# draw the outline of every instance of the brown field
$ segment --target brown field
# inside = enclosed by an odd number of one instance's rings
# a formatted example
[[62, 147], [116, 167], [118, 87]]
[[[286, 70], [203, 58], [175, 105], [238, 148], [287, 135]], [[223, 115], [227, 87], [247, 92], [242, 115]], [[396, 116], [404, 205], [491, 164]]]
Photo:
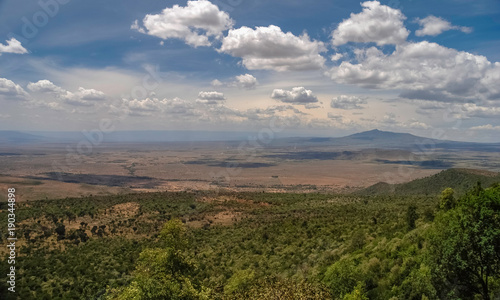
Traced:
[[[475, 168], [499, 172], [499, 154], [494, 152], [467, 152], [455, 153], [435, 152], [425, 157], [418, 157], [407, 151], [399, 150], [386, 150], [338, 149], [330, 147], [296, 147], [292, 149], [274, 148], [262, 148], [252, 152], [239, 149], [236, 143], [204, 142], [206, 143], [120, 144], [108, 144], [95, 148], [87, 155], [71, 156], [65, 145], [59, 144], [29, 145], [13, 147], [0, 146], [0, 190], [15, 186], [19, 201], [53, 198], [78, 197], [88, 195], [127, 193], [137, 191], [164, 191], [226, 189], [256, 191], [297, 191], [301, 192], [320, 191], [350, 192], [379, 182], [400, 183], [431, 175], [450, 167]], [[407, 164], [406, 160], [431, 162], [431, 165]], [[5, 195], [0, 195], [0, 201], [5, 200]]]

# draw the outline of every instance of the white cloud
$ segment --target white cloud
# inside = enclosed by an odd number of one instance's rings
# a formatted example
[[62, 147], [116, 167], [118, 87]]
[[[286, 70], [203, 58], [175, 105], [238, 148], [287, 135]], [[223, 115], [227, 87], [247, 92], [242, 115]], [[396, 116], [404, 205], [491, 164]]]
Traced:
[[159, 14], [147, 14], [142, 21], [144, 27], [140, 26], [138, 20], [132, 24], [131, 28], [143, 33], [165, 39], [175, 38], [183, 40], [189, 45], [194, 47], [211, 45], [210, 37], [218, 39], [222, 37], [222, 32], [231, 28], [233, 24], [233, 21], [226, 12], [221, 11], [218, 7], [207, 0], [199, 0], [195, 1], [188, 1], [187, 6], [183, 7], [175, 5], [171, 8], [166, 8]]
[[249, 119], [256, 120], [267, 120], [271, 117], [279, 115], [283, 116], [289, 113], [293, 113], [295, 115], [307, 115], [291, 105], [274, 105], [266, 108], [253, 108], [249, 109], [244, 112], [245, 116]]
[[18, 98], [25, 98], [29, 96], [29, 94], [19, 85], [8, 79], [4, 78], [0, 78], [0, 95], [6, 96], [7, 99]]
[[330, 60], [333, 61], [337, 61], [341, 59], [344, 55], [341, 53], [336, 53], [333, 55], [331, 55]]
[[76, 93], [79, 97], [80, 99], [85, 100], [105, 100], [105, 95], [103, 92], [93, 89], [86, 89], [82, 87], [79, 87], [78, 92]]
[[428, 125], [428, 124], [414, 120], [410, 120], [407, 124], [404, 125], [407, 125], [402, 127], [408, 127], [414, 129], [428, 129], [432, 127]]
[[363, 11], [357, 14], [351, 13], [350, 18], [342, 21], [332, 33], [332, 45], [337, 46], [345, 44], [349, 42], [359, 42], [364, 43], [369, 42], [373, 42], [378, 45], [395, 44], [400, 44], [407, 40], [409, 32], [405, 27], [403, 22], [406, 18], [401, 11], [385, 5], [381, 5], [379, 1], [368, 1], [362, 3]]
[[471, 127], [470, 130], [481, 130], [496, 131], [500, 131], [500, 126], [494, 126], [490, 124], [486, 124], [488, 125], [477, 126]]
[[217, 79], [214, 79], [211, 83], [212, 86], [215, 87], [219, 87], [224, 85], [225, 84]]
[[500, 107], [488, 107], [480, 106], [476, 104], [472, 103], [467, 103], [461, 106], [462, 114], [462, 116], [468, 118], [472, 117], [481, 118], [496, 118], [500, 117]]
[[400, 123], [396, 120], [396, 115], [393, 113], [386, 113], [382, 119], [381, 123], [388, 125], [392, 125]]
[[253, 89], [258, 85], [258, 81], [257, 80], [253, 75], [249, 74], [244, 74], [242, 75], [236, 76], [236, 85], [241, 88], [248, 89]]
[[422, 19], [416, 18], [416, 22], [422, 27], [416, 31], [415, 35], [419, 36], [423, 36], [427, 35], [434, 36], [438, 35], [445, 31], [452, 30], [459, 30], [465, 33], [469, 33], [472, 32], [472, 28], [469, 27], [457, 26], [452, 25], [451, 23], [441, 18], [431, 15], [427, 17]]
[[[178, 98], [170, 99], [150, 98], [143, 99], [135, 99], [131, 100], [123, 99], [116, 105], [110, 105], [109, 109], [113, 114], [122, 115], [127, 115], [137, 117], [151, 117], [166, 118], [170, 121], [190, 122], [190, 124], [205, 124], [207, 123], [221, 125], [234, 124], [250, 126], [259, 125], [265, 126], [269, 124], [270, 120], [276, 118], [276, 122], [286, 121], [289, 125], [296, 121], [301, 116], [307, 115], [291, 105], [276, 105], [265, 108], [253, 108], [243, 111], [226, 106], [222, 103], [217, 103], [220, 105], [213, 105], [209, 103], [197, 101], [189, 101]], [[204, 94], [209, 98], [216, 98], [217, 94]]]
[[480, 81], [480, 91], [486, 93], [489, 100], [496, 100], [500, 99], [500, 62], [495, 62], [492, 68], [488, 68], [484, 75]]
[[95, 104], [91, 101], [99, 101], [107, 99], [103, 92], [93, 89], [86, 89], [81, 87], [74, 93], [66, 90], [56, 85], [48, 80], [40, 80], [35, 83], [30, 82], [27, 87], [33, 92], [41, 94], [51, 94], [57, 98], [62, 100], [67, 104], [75, 106], [92, 106]]
[[89, 107], [90, 106], [94, 106], [94, 103], [83, 100], [81, 98], [74, 94], [70, 92], [65, 92], [67, 93], [59, 97], [65, 101], [65, 103], [75, 106], [85, 106]]
[[195, 104], [191, 101], [184, 100], [180, 98], [166, 99], [168, 98], [161, 99], [154, 97], [150, 97], [143, 99], [134, 99], [130, 100], [126, 99], [122, 99], [121, 102], [116, 105], [110, 105], [109, 109], [113, 114], [124, 115], [128, 115], [136, 117], [159, 115], [168, 115], [170, 119], [182, 119], [188, 117], [196, 116], [198, 117], [202, 114], [195, 106]]
[[234, 77], [234, 80], [227, 82], [222, 82], [218, 79], [214, 79], [210, 84], [214, 87], [220, 87], [224, 86], [231, 87], [236, 87], [242, 89], [246, 89], [248, 90], [255, 89], [258, 84], [259, 84], [257, 80], [253, 75], [249, 74], [243, 74]]
[[25, 49], [17, 39], [13, 38], [10, 38], [12, 39], [6, 41], [7, 44], [5, 45], [1, 43], [0, 44], [0, 56], [3, 52], [4, 53], [25, 54], [29, 52]]
[[257, 27], [253, 29], [245, 26], [237, 29], [230, 30], [227, 35], [223, 40], [221, 48], [217, 51], [227, 53], [233, 56], [242, 58], [242, 63], [247, 69], [254, 70], [262, 69], [279, 71], [300, 70], [310, 70], [321, 69], [326, 59], [318, 53], [326, 51], [323, 42], [311, 40], [307, 34], [305, 33], [300, 36], [296, 36], [290, 32], [285, 33], [277, 26], [271, 25], [267, 27]]
[[497, 81], [500, 77], [500, 63], [490, 63], [486, 57], [452, 49], [433, 43], [423, 41], [416, 43], [409, 43], [402, 45], [397, 45], [394, 53], [386, 54], [374, 47], [355, 50], [357, 63], [345, 61], [331, 69], [329, 74], [333, 80], [339, 83], [353, 84], [368, 88], [381, 89], [402, 89], [402, 96], [412, 99], [435, 100], [449, 102], [469, 100], [473, 101], [480, 97], [484, 99], [500, 99], [500, 88]]
[[428, 129], [433, 127], [425, 123], [413, 118], [405, 121], [399, 121], [395, 113], [390, 112], [385, 114], [381, 120], [371, 120], [370, 122], [372, 126], [385, 128], [398, 129], [404, 128], [415, 129]]
[[330, 106], [333, 108], [337, 108], [347, 110], [357, 109], [361, 109], [365, 108], [361, 105], [367, 103], [367, 100], [356, 96], [341, 95], [331, 100]]
[[303, 104], [314, 103], [318, 102], [318, 100], [311, 90], [308, 90], [303, 87], [295, 87], [290, 91], [279, 89], [274, 89], [272, 93], [271, 98], [278, 100], [282, 102], [296, 104]]
[[195, 106], [191, 101], [184, 100], [176, 97], [177, 98], [171, 99], [165, 99], [163, 100], [164, 108], [164, 112], [171, 115], [194, 116], [198, 114], [196, 111]]
[[161, 100], [156, 99], [158, 98], [147, 98], [140, 100], [134, 99], [126, 102], [127, 105], [131, 115], [149, 115], [153, 112], [162, 111], [162, 107], [165, 103]]
[[131, 26], [130, 29], [135, 30], [141, 33], [146, 34], [147, 34], [144, 28], [140, 27], [138, 20], [135, 20]]
[[210, 104], [218, 104], [225, 101], [225, 97], [223, 93], [217, 92], [215, 91], [207, 92], [201, 91], [203, 92], [200, 92], [196, 101], [199, 103]]
[[60, 87], [57, 86], [50, 81], [48, 80], [39, 80], [38, 82], [34, 83], [30, 82], [27, 87], [28, 87], [28, 89], [34, 92], [50, 92], [58, 94], [60, 94], [65, 92], [65, 90]]

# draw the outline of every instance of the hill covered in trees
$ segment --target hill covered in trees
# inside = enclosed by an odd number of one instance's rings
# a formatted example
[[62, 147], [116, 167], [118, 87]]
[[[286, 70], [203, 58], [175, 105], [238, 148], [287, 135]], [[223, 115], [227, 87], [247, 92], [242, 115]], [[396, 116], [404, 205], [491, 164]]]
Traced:
[[[371, 196], [328, 194], [205, 192], [166, 192], [35, 201], [20, 203], [17, 212], [21, 247], [16, 267], [19, 271], [15, 295], [6, 293], [6, 282], [0, 282], [0, 293], [10, 299], [342, 299], [496, 299], [500, 294], [500, 216], [500, 186], [482, 189], [477, 185], [459, 198], [450, 188], [440, 196], [412, 195]], [[1, 203], [1, 218], [5, 216], [6, 203]], [[0, 260], [2, 271], [8, 266], [6, 260]]]
[[467, 169], [448, 169], [431, 176], [411, 181], [411, 182], [399, 184], [388, 184], [383, 181], [355, 193], [362, 195], [439, 195], [445, 188], [453, 188], [457, 194], [461, 195], [473, 187], [480, 181], [483, 186], [488, 187], [495, 183], [500, 182], [500, 173], [492, 172], [483, 170]]

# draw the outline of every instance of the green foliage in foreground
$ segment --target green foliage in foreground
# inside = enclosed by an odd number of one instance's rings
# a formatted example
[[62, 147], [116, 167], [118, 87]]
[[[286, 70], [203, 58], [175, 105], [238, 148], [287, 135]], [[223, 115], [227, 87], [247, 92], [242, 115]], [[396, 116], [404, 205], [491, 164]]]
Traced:
[[491, 299], [493, 294], [496, 298], [500, 297], [499, 285], [500, 279], [500, 185], [495, 187], [484, 190], [478, 185], [461, 198], [455, 208], [439, 215], [430, 236], [430, 241], [432, 245], [430, 253], [443, 286], [443, 291], [448, 291], [445, 297], [456, 298], [473, 298], [478, 294], [484, 299]]
[[[500, 251], [500, 186], [484, 189], [477, 187], [457, 200], [450, 189], [440, 197], [364, 196], [317, 194], [221, 193], [158, 193], [84, 198], [68, 200], [75, 206], [66, 207], [63, 200], [41, 201], [20, 208], [20, 216], [26, 216], [20, 227], [21, 234], [31, 230], [18, 262], [20, 273], [15, 299], [351, 299], [495, 299], [500, 297], [499, 255]], [[141, 204], [137, 214], [118, 221], [110, 213], [114, 205], [128, 202]], [[75, 218], [67, 210], [92, 213]], [[82, 220], [88, 223], [76, 230], [71, 225]], [[5, 284], [0, 282], [0, 291], [4, 296]], [[7, 267], [6, 261], [1, 261], [2, 270]]]
[[160, 233], [160, 242], [163, 247], [159, 248], [145, 249], [140, 255], [136, 268], [134, 278], [130, 285], [121, 290], [113, 291], [115, 295], [108, 298], [117, 300], [126, 299], [166, 299], [179, 300], [202, 299], [207, 297], [197, 289], [190, 278], [195, 270], [195, 266], [186, 255], [185, 251], [188, 245], [186, 237], [186, 229], [179, 219], [174, 219], [167, 222]]

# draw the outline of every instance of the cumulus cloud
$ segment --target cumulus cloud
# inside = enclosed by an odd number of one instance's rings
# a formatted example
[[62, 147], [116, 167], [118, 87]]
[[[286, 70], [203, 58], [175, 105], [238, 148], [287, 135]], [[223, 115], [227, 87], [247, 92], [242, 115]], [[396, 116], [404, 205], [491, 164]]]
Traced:
[[488, 107], [482, 106], [472, 103], [467, 103], [461, 106], [462, 114], [463, 117], [468, 118], [474, 117], [477, 118], [496, 118], [500, 117], [500, 107]]
[[211, 37], [218, 39], [222, 37], [222, 32], [229, 29], [233, 26], [233, 21], [226, 12], [221, 11], [218, 7], [207, 0], [198, 0], [196, 1], [188, 1], [187, 6], [183, 7], [175, 5], [171, 8], [166, 8], [159, 14], [147, 14], [142, 21], [143, 27], [140, 26], [137, 20], [132, 24], [131, 28], [143, 33], [161, 38], [166, 40], [172, 38], [180, 39], [189, 45], [194, 47], [203, 46], [209, 46], [213, 43], [210, 40]]
[[329, 73], [332, 79], [339, 83], [353, 84], [368, 88], [379, 89], [399, 89], [403, 90], [401, 95], [413, 99], [434, 100], [451, 102], [477, 99], [478, 95], [485, 99], [500, 99], [500, 86], [495, 83], [500, 77], [500, 63], [490, 63], [486, 57], [452, 49], [433, 43], [422, 41], [422, 42], [397, 45], [395, 51], [389, 54], [384, 53], [375, 47], [371, 47], [367, 49], [359, 49], [355, 51], [357, 63], [344, 61], [338, 66], [333, 67]]
[[200, 103], [209, 104], [218, 104], [226, 100], [224, 94], [219, 92], [213, 91], [207, 92], [203, 91], [201, 92], [200, 92], [196, 101]]
[[56, 85], [48, 80], [40, 80], [36, 83], [30, 82], [27, 87], [30, 91], [42, 94], [50, 94], [54, 96], [59, 99], [63, 100], [67, 104], [77, 106], [92, 106], [94, 105], [93, 101], [101, 101], [107, 99], [104, 93], [100, 91], [93, 89], [86, 89], [81, 87], [74, 93], [66, 90]]
[[313, 70], [322, 68], [325, 58], [319, 54], [327, 50], [326, 49], [323, 42], [311, 40], [307, 34], [305, 33], [300, 36], [296, 36], [290, 32], [284, 33], [279, 26], [271, 25], [267, 27], [257, 27], [254, 29], [244, 26], [240, 28], [230, 30], [227, 36], [223, 38], [221, 47], [218, 51], [242, 58], [242, 63], [247, 69], [254, 70], [262, 69], [279, 71], [300, 70]]
[[219, 87], [224, 85], [224, 83], [217, 79], [214, 79], [211, 83], [212, 86], [215, 87]]
[[[286, 122], [288, 127], [291, 123], [295, 124], [299, 117], [307, 115], [291, 105], [276, 105], [265, 108], [253, 108], [243, 111], [225, 106], [222, 102], [218, 105], [213, 105], [205, 102], [184, 100], [180, 98], [168, 99], [159, 99], [154, 97], [150, 97], [145, 99], [123, 99], [119, 102], [109, 106], [109, 110], [114, 114], [123, 115], [127, 115], [135, 117], [167, 117], [169, 121], [177, 121], [197, 123], [226, 124], [251, 125], [259, 124], [265, 126], [273, 119], [277, 122]], [[212, 95], [206, 94], [208, 98], [216, 98], [215, 94]]]
[[457, 26], [452, 25], [451, 23], [441, 18], [431, 15], [427, 17], [422, 19], [416, 18], [416, 22], [422, 27], [416, 31], [414, 35], [421, 36], [429, 35], [432, 36], [436, 36], [440, 34], [445, 31], [452, 30], [459, 30], [465, 33], [469, 33], [472, 32], [472, 28], [469, 27]]
[[105, 99], [105, 95], [103, 92], [93, 89], [86, 89], [82, 87], [79, 87], [78, 92], [76, 93], [79, 98], [83, 100], [103, 100]]
[[341, 95], [331, 100], [330, 106], [333, 108], [337, 108], [347, 110], [357, 109], [361, 109], [365, 108], [362, 105], [367, 103], [367, 100], [356, 96]]
[[271, 98], [278, 100], [282, 102], [296, 104], [302, 104], [304, 105], [310, 103], [314, 103], [318, 102], [318, 100], [311, 90], [308, 90], [303, 87], [295, 87], [289, 91], [281, 89], [274, 89], [272, 93]]
[[25, 54], [29, 52], [25, 49], [17, 39], [13, 38], [10, 38], [12, 39], [6, 41], [7, 44], [5, 45], [1, 43], [0, 44], [0, 56], [3, 52], [4, 53]]
[[153, 112], [162, 111], [165, 104], [165, 100], [159, 100], [156, 98], [148, 98], [140, 100], [135, 99], [125, 102], [129, 111], [130, 115], [138, 116], [142, 116], [151, 115]]
[[399, 129], [403, 128], [416, 129], [428, 129], [433, 127], [425, 123], [413, 118], [405, 121], [399, 121], [395, 113], [389, 112], [384, 115], [380, 120], [369, 120], [372, 126], [387, 128]]
[[146, 34], [147, 34], [144, 28], [143, 28], [139, 25], [139, 21], [137, 20], [135, 20], [131, 26], [130, 29], [135, 30], [141, 33]]
[[386, 113], [382, 119], [381, 123], [385, 124], [390, 125], [398, 124], [399, 123], [396, 119], [396, 115], [393, 113]]
[[236, 80], [235, 82], [238, 87], [246, 89], [253, 89], [258, 85], [258, 81], [257, 80], [253, 75], [249, 74], [245, 74], [237, 76], [236, 75]]
[[410, 121], [403, 125], [405, 126], [402, 127], [406, 127], [414, 129], [428, 129], [432, 127], [427, 124], [413, 119], [410, 120]]
[[235, 76], [233, 80], [232, 81], [224, 82], [219, 81], [221, 80], [216, 79], [211, 82], [212, 87], [220, 87], [224, 86], [233, 87], [250, 90], [251, 89], [255, 89], [258, 84], [259, 84], [257, 80], [253, 75], [249, 74], [244, 74], [236, 76]]
[[400, 44], [407, 40], [409, 32], [405, 27], [403, 22], [406, 18], [401, 11], [385, 5], [381, 5], [379, 1], [368, 1], [361, 3], [363, 11], [357, 14], [351, 13], [350, 18], [342, 21], [332, 33], [332, 45], [337, 46], [345, 44], [349, 42], [359, 42], [364, 43], [369, 42], [373, 42], [378, 45], [395, 44]]
[[35, 83], [31, 82], [27, 85], [28, 89], [34, 92], [46, 92], [59, 93], [63, 93], [66, 91], [60, 87], [55, 85], [55, 84], [48, 80], [39, 80], [39, 81]]
[[23, 99], [29, 96], [27, 92], [19, 85], [8, 79], [4, 78], [0, 78], [0, 95], [4, 95], [6, 99], [19, 98]]
[[496, 100], [500, 99], [500, 62], [495, 62], [493, 66], [487, 69], [485, 73], [482, 77], [480, 81], [480, 91], [486, 93], [488, 100]]
[[500, 126], [494, 126], [490, 124], [486, 124], [488, 125], [477, 126], [471, 127], [470, 130], [475, 130], [475, 131], [479, 130], [479, 131], [483, 130], [494, 131], [500, 131]]
[[185, 100], [180, 98], [166, 99], [168, 98], [161, 99], [154, 97], [149, 97], [144, 99], [123, 99], [118, 103], [109, 107], [110, 111], [114, 114], [123, 115], [128, 115], [136, 117], [158, 115], [168, 115], [170, 119], [181, 119], [195, 116], [198, 117], [202, 114], [199, 109], [197, 109], [194, 102]]

